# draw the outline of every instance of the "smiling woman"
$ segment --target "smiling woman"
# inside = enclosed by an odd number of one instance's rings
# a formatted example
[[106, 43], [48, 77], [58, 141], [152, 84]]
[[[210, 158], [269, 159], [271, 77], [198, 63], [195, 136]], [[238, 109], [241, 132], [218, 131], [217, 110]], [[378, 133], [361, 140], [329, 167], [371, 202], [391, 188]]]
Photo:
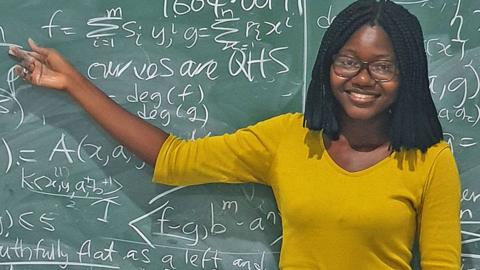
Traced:
[[[384, 159], [391, 154], [388, 131], [392, 112], [391, 106], [396, 100], [400, 79], [395, 67], [395, 54], [390, 39], [381, 26], [364, 25], [357, 30], [334, 57], [330, 70], [330, 86], [336, 100], [340, 105], [336, 116], [340, 125], [340, 136], [336, 141], [326, 136], [324, 139], [332, 158], [340, 165], [350, 171], [358, 171], [369, 167]], [[363, 154], [368, 151], [368, 155]]]
[[460, 192], [459, 177], [453, 156], [446, 142], [442, 141], [442, 132], [428, 87], [427, 66], [421, 29], [417, 19], [404, 8], [388, 0], [359, 0], [350, 5], [336, 17], [322, 39], [307, 96], [305, 113], [284, 114], [229, 134], [190, 141], [182, 140], [155, 127], [128, 113], [107, 97], [54, 50], [40, 47], [29, 40], [32, 53], [13, 48], [10, 52], [20, 60], [16, 73], [31, 84], [62, 90], [71, 96], [114, 137], [155, 168], [154, 177], [156, 182], [171, 185], [193, 185], [215, 182], [229, 183], [252, 182], [272, 186], [282, 218], [283, 233], [280, 268], [285, 270], [310, 269], [382, 269], [409, 270], [414, 240], [418, 237], [423, 270], [460, 269], [460, 227], [459, 222]]
[[[330, 80], [333, 93], [335, 97], [342, 107], [341, 116], [359, 120], [370, 120], [371, 123], [375, 118], [387, 125], [389, 121], [389, 109], [395, 100], [400, 79], [394, 68], [395, 55], [389, 38], [383, 29], [379, 26], [367, 26], [362, 27], [356, 31], [340, 50], [333, 63], [330, 72]], [[347, 63], [340, 67], [338, 63], [342, 58], [353, 61], [350, 69], [355, 72], [345, 72]], [[378, 71], [383, 68], [385, 70]], [[341, 122], [345, 123], [345, 119]]]

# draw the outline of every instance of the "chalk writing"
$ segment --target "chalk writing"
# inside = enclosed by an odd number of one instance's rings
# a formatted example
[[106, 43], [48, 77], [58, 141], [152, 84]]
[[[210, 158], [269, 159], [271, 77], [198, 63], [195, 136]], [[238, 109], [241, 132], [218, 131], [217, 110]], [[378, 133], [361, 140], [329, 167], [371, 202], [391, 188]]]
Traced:
[[[151, 184], [153, 169], [115, 142], [76, 105], [68, 95], [31, 87], [14, 74], [14, 60], [5, 59], [0, 65], [0, 240], [0, 268], [11, 269], [202, 269], [277, 270], [282, 240], [281, 218], [270, 189], [257, 185], [214, 185], [186, 187], [172, 187]], [[41, 44], [58, 49], [90, 80], [117, 103], [133, 114], [166, 131], [187, 140], [230, 132], [276, 114], [300, 110], [307, 91], [310, 71], [322, 36], [331, 25], [338, 11], [352, 1], [334, 2], [294, 0], [169, 0], [135, 2], [101, 1], [82, 1], [71, 3], [4, 0], [0, 5], [6, 11], [0, 23], [0, 50], [7, 51], [9, 46], [25, 47], [24, 40], [31, 36]], [[478, 40], [480, 8], [476, 2], [461, 0], [402, 0], [397, 2], [417, 14], [424, 28], [424, 45], [429, 64], [429, 87], [444, 129], [444, 137], [457, 158], [462, 179], [462, 269], [480, 269], [479, 228], [480, 224], [478, 175], [480, 110], [480, 69]]]

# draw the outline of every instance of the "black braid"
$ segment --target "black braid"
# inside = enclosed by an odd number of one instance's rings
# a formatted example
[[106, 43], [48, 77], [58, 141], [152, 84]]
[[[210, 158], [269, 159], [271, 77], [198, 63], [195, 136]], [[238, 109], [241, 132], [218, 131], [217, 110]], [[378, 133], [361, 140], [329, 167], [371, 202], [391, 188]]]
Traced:
[[304, 125], [311, 130], [321, 130], [332, 139], [338, 139], [339, 125], [337, 117], [340, 106], [334, 97], [330, 85], [330, 67], [332, 63], [332, 58], [343, 46], [354, 32], [364, 25], [378, 25], [383, 28], [391, 40], [400, 74], [400, 83], [396, 100], [392, 106], [392, 121], [389, 134], [392, 148], [395, 152], [404, 149], [420, 149], [423, 153], [428, 148], [442, 139], [443, 133], [429, 89], [428, 69], [421, 27], [416, 17], [408, 12], [405, 8], [388, 0], [358, 0], [339, 13], [323, 37], [312, 73], [312, 79], [309, 86], [306, 100]]
[[[391, 8], [386, 10], [383, 27], [392, 40], [397, 57], [400, 61], [399, 66], [401, 70], [401, 83], [397, 99], [394, 105], [394, 112], [390, 134], [392, 148], [398, 151], [402, 148], [411, 149], [415, 148], [425, 151], [430, 146], [436, 143], [442, 139], [443, 135], [442, 129], [438, 120], [437, 113], [429, 89], [427, 58], [425, 52], [421, 27], [416, 17], [410, 14], [402, 7], [391, 3]], [[408, 13], [404, 16], [394, 16], [400, 13]], [[403, 44], [395, 41], [403, 41]]]

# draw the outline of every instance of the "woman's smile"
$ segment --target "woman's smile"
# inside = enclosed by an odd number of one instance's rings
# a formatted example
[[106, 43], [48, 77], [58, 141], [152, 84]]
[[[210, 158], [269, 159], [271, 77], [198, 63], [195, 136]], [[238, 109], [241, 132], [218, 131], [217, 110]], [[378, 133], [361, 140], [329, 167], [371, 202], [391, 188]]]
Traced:
[[350, 89], [348, 90], [344, 90], [344, 93], [348, 96], [350, 100], [353, 105], [361, 107], [365, 107], [376, 101], [380, 96], [380, 94], [374, 92], [355, 89]]

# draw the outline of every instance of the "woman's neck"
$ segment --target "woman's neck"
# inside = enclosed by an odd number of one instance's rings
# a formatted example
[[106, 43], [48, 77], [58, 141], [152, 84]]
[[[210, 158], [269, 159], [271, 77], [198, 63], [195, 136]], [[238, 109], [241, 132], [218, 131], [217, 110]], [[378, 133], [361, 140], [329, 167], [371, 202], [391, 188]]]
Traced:
[[339, 140], [346, 140], [353, 149], [360, 151], [370, 151], [387, 144], [390, 142], [389, 136], [390, 116], [386, 114], [379, 115], [373, 119], [365, 120], [359, 120], [350, 118], [344, 114], [340, 116], [340, 127]]

